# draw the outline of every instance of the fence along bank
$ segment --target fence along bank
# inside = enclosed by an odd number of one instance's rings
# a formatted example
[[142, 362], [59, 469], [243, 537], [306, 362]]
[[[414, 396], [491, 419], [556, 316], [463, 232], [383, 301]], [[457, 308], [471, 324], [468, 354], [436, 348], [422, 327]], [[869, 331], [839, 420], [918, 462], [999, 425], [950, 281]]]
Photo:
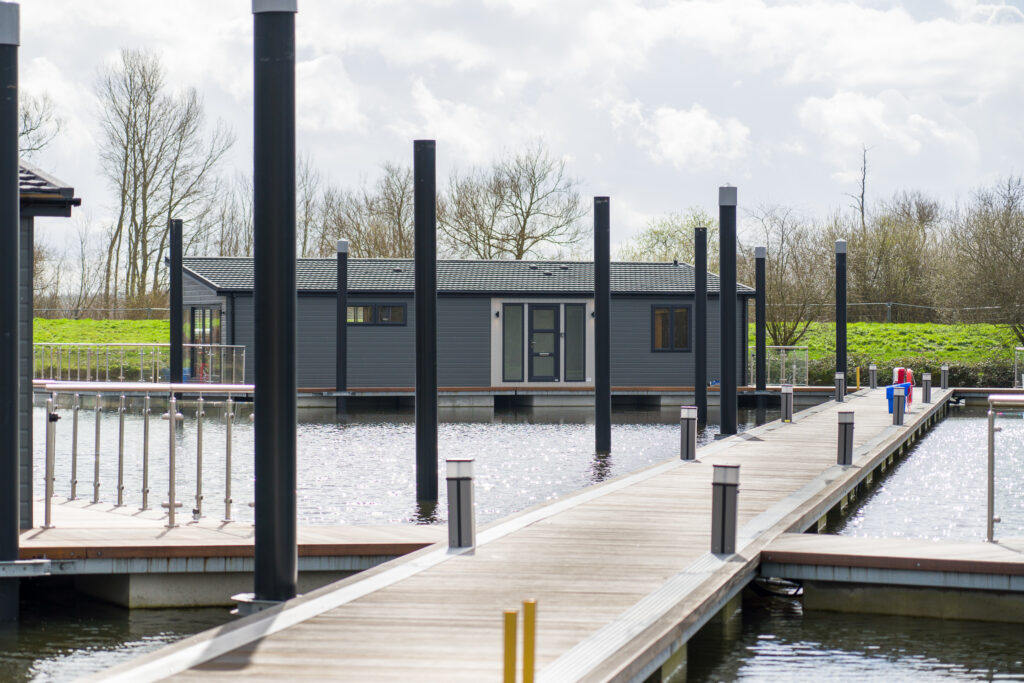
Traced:
[[[570, 389], [594, 391], [593, 262], [438, 260], [438, 377], [441, 388], [486, 391], [547, 392]], [[694, 375], [694, 268], [686, 263], [611, 263], [611, 383], [617, 388], [692, 387]], [[414, 276], [412, 259], [355, 259], [348, 259], [348, 389], [410, 389], [414, 386], [415, 346]], [[250, 355], [255, 335], [253, 319], [253, 262], [251, 258], [185, 257], [183, 271], [186, 340], [242, 345]], [[297, 263], [298, 386], [304, 390], [333, 391], [335, 383], [337, 264], [336, 259], [299, 259]], [[719, 279], [708, 273], [707, 363], [709, 381], [719, 380]], [[737, 325], [746, 330], [746, 298], [754, 296], [752, 288], [739, 285]], [[736, 362], [745, 367], [745, 351], [738, 345]], [[246, 367], [246, 382], [252, 381], [252, 368]]]

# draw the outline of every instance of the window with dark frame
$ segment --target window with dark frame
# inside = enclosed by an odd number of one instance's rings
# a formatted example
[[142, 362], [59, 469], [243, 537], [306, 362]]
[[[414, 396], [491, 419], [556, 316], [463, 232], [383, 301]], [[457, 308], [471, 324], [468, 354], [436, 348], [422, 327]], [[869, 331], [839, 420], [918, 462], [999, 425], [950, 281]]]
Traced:
[[401, 326], [406, 325], [406, 304], [360, 304], [347, 306], [347, 324], [352, 325], [368, 325]]
[[654, 305], [652, 309], [652, 322], [651, 327], [652, 351], [659, 352], [691, 351], [689, 320], [690, 316], [690, 306], [666, 306]]

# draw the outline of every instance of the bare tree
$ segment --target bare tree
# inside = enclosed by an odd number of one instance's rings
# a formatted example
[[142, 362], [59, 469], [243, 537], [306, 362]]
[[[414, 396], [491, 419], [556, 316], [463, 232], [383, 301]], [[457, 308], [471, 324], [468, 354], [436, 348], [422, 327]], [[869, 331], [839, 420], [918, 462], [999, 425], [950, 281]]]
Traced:
[[168, 222], [171, 217], [184, 219], [187, 225], [203, 223], [216, 195], [215, 170], [233, 142], [233, 135], [220, 123], [207, 138], [204, 134], [204, 109], [196, 90], [191, 88], [177, 94], [168, 94], [163, 68], [158, 56], [145, 50], [121, 50], [119, 64], [102, 71], [95, 89], [101, 104], [101, 129], [100, 154], [102, 171], [116, 192], [119, 212], [109, 229], [104, 272], [104, 301], [123, 295], [133, 300], [156, 295], [163, 282], [163, 256], [168, 247]]
[[861, 229], [866, 229], [866, 181], [868, 168], [867, 153], [870, 148], [862, 144], [862, 161], [860, 171], [860, 178], [858, 192], [857, 194], [846, 194], [855, 201], [853, 207], [858, 214], [859, 213]]
[[355, 192], [328, 186], [321, 193], [321, 227], [318, 231], [316, 251], [324, 258], [335, 254], [335, 241], [340, 238], [349, 239], [351, 256], [366, 258], [411, 258], [414, 253], [414, 192], [411, 168], [388, 162], [382, 166], [382, 174], [372, 187], [365, 186]]
[[307, 257], [315, 255], [316, 249], [317, 235], [322, 232], [323, 214], [323, 202], [321, 178], [319, 172], [314, 166], [308, 154], [304, 154], [299, 157], [297, 168], [297, 201], [296, 230], [298, 243], [297, 248], [300, 257]]
[[826, 301], [833, 286], [827, 275], [830, 271], [829, 259], [831, 253], [815, 229], [787, 207], [762, 207], [751, 214], [757, 224], [758, 244], [767, 247], [768, 255], [766, 262], [766, 329], [774, 345], [793, 345], [803, 337], [813, 317], [816, 304]]
[[581, 200], [577, 181], [567, 174], [564, 161], [552, 157], [544, 145], [539, 142], [523, 152], [502, 157], [489, 169], [473, 169], [464, 175], [453, 173], [439, 213], [439, 223], [445, 247], [456, 255], [479, 258], [520, 260], [530, 256], [539, 256], [552, 250], [577, 245], [585, 236], [580, 221], [587, 211]]
[[708, 267], [713, 273], [718, 271], [718, 220], [702, 209], [696, 207], [692, 207], [684, 213], [672, 213], [650, 220], [645, 228], [635, 235], [619, 249], [619, 257], [628, 261], [640, 261], [663, 262], [677, 259], [690, 264], [694, 263], [694, 229], [698, 227], [707, 227]]
[[63, 120], [56, 114], [54, 102], [47, 93], [36, 96], [22, 91], [19, 95], [19, 153], [22, 158], [31, 159], [35, 153], [44, 149], [53, 141], [60, 132], [63, 126]]

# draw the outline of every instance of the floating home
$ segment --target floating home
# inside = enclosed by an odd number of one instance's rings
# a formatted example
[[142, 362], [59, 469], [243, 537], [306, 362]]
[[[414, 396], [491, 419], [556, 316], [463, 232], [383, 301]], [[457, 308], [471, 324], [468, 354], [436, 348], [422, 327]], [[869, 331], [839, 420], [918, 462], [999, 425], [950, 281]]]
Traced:
[[[478, 396], [475, 406], [502, 395], [549, 397], [585, 396], [594, 390], [594, 328], [593, 263], [580, 261], [438, 260], [437, 269], [438, 384], [442, 395]], [[694, 268], [682, 263], [612, 262], [611, 267], [611, 384], [615, 395], [677, 393], [694, 385]], [[415, 380], [415, 320], [413, 259], [348, 259], [348, 389], [358, 395], [399, 395], [413, 391]], [[183, 299], [187, 342], [246, 346], [246, 381], [253, 381], [254, 305], [254, 267], [252, 258], [193, 257], [183, 259]], [[297, 366], [299, 391], [308, 394], [329, 394], [335, 390], [337, 283], [337, 259], [298, 259], [297, 264]], [[719, 379], [719, 279], [708, 273], [707, 357], [709, 382]], [[746, 300], [755, 290], [740, 285], [737, 321], [740, 331], [747, 329]], [[736, 362], [745, 369], [744, 345], [739, 345]]]

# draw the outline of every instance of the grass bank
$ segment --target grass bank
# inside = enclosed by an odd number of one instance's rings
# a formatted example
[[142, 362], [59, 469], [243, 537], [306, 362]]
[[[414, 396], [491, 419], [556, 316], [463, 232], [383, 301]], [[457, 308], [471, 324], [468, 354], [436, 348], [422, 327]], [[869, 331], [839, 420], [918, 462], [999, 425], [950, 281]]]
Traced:
[[133, 320], [53, 319], [35, 318], [33, 325], [34, 343], [169, 343], [169, 320]]

